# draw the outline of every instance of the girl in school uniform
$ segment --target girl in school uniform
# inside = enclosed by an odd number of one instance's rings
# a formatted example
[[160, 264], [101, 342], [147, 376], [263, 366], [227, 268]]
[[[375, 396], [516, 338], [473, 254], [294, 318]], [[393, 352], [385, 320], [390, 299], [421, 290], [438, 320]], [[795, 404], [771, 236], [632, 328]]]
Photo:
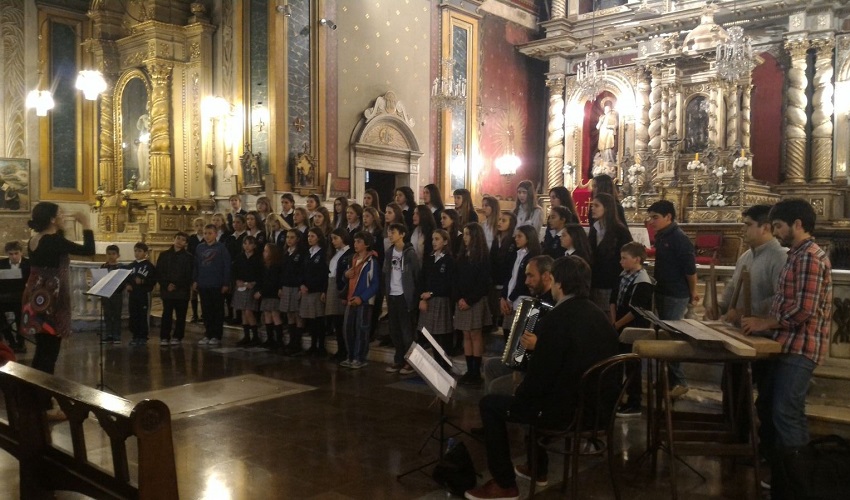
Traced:
[[413, 225], [412, 219], [413, 215], [413, 210], [416, 205], [415, 197], [411, 188], [407, 186], [403, 186], [396, 188], [395, 193], [394, 200], [402, 210], [402, 214], [405, 224], [408, 229], [406, 242], [409, 242]]
[[[385, 215], [385, 221], [383, 225], [384, 229], [383, 240], [384, 253], [386, 253], [392, 245], [389, 241], [388, 230], [389, 225], [395, 223], [401, 223], [406, 225], [401, 207], [397, 203], [393, 202], [387, 205]], [[376, 247], [378, 244], [376, 241]]]
[[301, 294], [300, 287], [303, 280], [303, 271], [306, 249], [306, 240], [297, 229], [290, 229], [286, 234], [285, 243], [286, 247], [282, 254], [280, 280], [280, 301], [279, 308], [280, 312], [286, 315], [286, 321], [289, 334], [289, 343], [286, 347], [285, 352], [295, 349], [300, 352], [301, 348], [300, 342], [303, 326], [303, 322], [299, 315]]
[[502, 324], [501, 306], [500, 305], [504, 284], [509, 278], [513, 262], [510, 258], [514, 249], [514, 236], [516, 228], [516, 217], [511, 211], [500, 211], [493, 241], [489, 248], [490, 266], [492, 282], [488, 297], [490, 309], [494, 316], [493, 321], [494, 326]]
[[528, 225], [532, 226], [538, 233], [543, 225], [543, 212], [537, 201], [533, 182], [529, 180], [524, 180], [519, 183], [516, 193], [517, 197], [514, 213], [517, 219], [517, 227]]
[[323, 206], [319, 206], [316, 210], [312, 219], [311, 227], [316, 227], [322, 230], [322, 233], [329, 238], [333, 227], [330, 214], [327, 208]]
[[462, 227], [459, 222], [459, 213], [454, 209], [444, 209], [441, 215], [441, 228], [445, 230], [449, 235], [450, 243], [450, 247], [453, 255], [459, 255], [463, 242], [463, 234], [461, 230]]
[[618, 286], [619, 276], [622, 271], [620, 260], [620, 250], [624, 245], [632, 240], [631, 233], [621, 221], [617, 212], [617, 202], [611, 195], [604, 193], [599, 193], [591, 200], [591, 211], [594, 221], [588, 236], [590, 242], [592, 254], [591, 267], [591, 298], [604, 311], [608, 310], [612, 290]]
[[[337, 340], [337, 352], [334, 357], [337, 362], [347, 358], [343, 321], [345, 310], [345, 300], [339, 296], [345, 291], [347, 282], [345, 279], [344, 274], [353, 253], [351, 246], [351, 237], [345, 228], [335, 228], [331, 234], [331, 241], [333, 252], [328, 264], [327, 290], [321, 298], [325, 306], [324, 313], [326, 319], [327, 331], [335, 332]], [[321, 345], [317, 350], [317, 355], [323, 357], [327, 354]]]
[[422, 191], [422, 203], [428, 207], [432, 214], [436, 222], [440, 222], [440, 217], [442, 212], [445, 208], [444, 202], [439, 187], [435, 184], [427, 184]]
[[543, 253], [555, 259], [564, 256], [564, 250], [561, 246], [560, 239], [560, 233], [571, 220], [572, 214], [565, 208], [561, 206], [551, 207], [548, 219], [548, 223], [544, 232], [542, 247]]
[[[433, 253], [424, 258], [419, 307], [420, 314], [417, 330], [421, 331], [424, 327], [435, 339], [445, 352], [449, 352], [452, 348], [452, 335], [453, 331], [451, 290], [455, 272], [455, 265], [454, 260], [450, 253], [448, 233], [444, 230], [438, 229], [432, 233], [432, 241]], [[451, 371], [451, 366], [447, 365], [441, 356], [435, 354], [436, 361], [447, 370]]]
[[459, 215], [459, 227], [463, 227], [470, 222], [476, 222], [480, 221], [473, 205], [470, 191], [466, 189], [456, 189], [453, 194], [454, 195], [455, 209]]
[[498, 199], [488, 195], [484, 195], [482, 202], [482, 207], [484, 215], [484, 219], [481, 223], [485, 236], [485, 240], [489, 249], [492, 245], [497, 231], [498, 221], [500, 213], [500, 205]]
[[305, 203], [305, 207], [307, 211], [307, 225], [309, 226], [313, 225], [312, 220], [316, 212], [321, 205], [321, 201], [318, 195], [314, 194], [311, 194], [307, 196]]
[[350, 237], [353, 238], [354, 234], [362, 230], [362, 223], [363, 207], [357, 203], [353, 203], [347, 207], [345, 214], [345, 223], [342, 227], [348, 230]]
[[[380, 217], [381, 225], [384, 226], [384, 214], [381, 208], [379, 195], [375, 189], [369, 188], [364, 193], [363, 200], [363, 204], [364, 210], [369, 207], [374, 208], [378, 213]], [[381, 240], [377, 239], [373, 242], [378, 244]]]
[[256, 211], [250, 211], [246, 216], [246, 231], [247, 235], [253, 236], [256, 240], [257, 251], [261, 253], [265, 245], [267, 237], [265, 231], [261, 229], [263, 226], [259, 213]]
[[[255, 289], [261, 282], [263, 278], [263, 264], [262, 257], [257, 251], [257, 242], [255, 237], [249, 235], [244, 237], [242, 244], [242, 252], [235, 258], [233, 266], [233, 275], [236, 286], [231, 303], [234, 310], [242, 311], [242, 319], [243, 337], [236, 345], [240, 347], [261, 345], [256, 318], [254, 314], [258, 304], [254, 297]], [[273, 332], [267, 332], [270, 336]]]
[[332, 224], [334, 229], [346, 226], [344, 225], [347, 223], [345, 222], [346, 210], [349, 204], [347, 197], [338, 197], [334, 199], [333, 209], [334, 207], [333, 218], [333, 222]]
[[415, 251], [420, 263], [427, 256], [433, 252], [432, 245], [432, 234], [436, 227], [431, 210], [425, 205], [419, 205], [414, 209], [413, 220], [414, 226], [410, 241]]
[[558, 186], [551, 189], [549, 193], [550, 199], [550, 207], [562, 207], [568, 210], [571, 215], [569, 217], [567, 223], [579, 223], [578, 212], [571, 194], [567, 188], [563, 186]]
[[503, 285], [500, 307], [501, 312], [504, 317], [503, 328], [509, 331], [518, 302], [521, 297], [530, 295], [528, 288], [525, 283], [525, 269], [530, 259], [542, 253], [536, 231], [530, 226], [520, 226], [516, 231], [514, 238], [515, 248], [510, 259], [511, 263], [509, 273]]
[[309, 218], [309, 214], [306, 208], [302, 207], [298, 207], [294, 209], [293, 218], [293, 228], [298, 230], [302, 237], [305, 237], [310, 222]]
[[491, 315], [486, 298], [490, 286], [489, 257], [481, 226], [477, 223], [468, 223], [463, 230], [463, 250], [456, 262], [456, 271], [453, 287], [454, 293], [453, 300], [455, 305], [454, 328], [463, 332], [463, 345], [468, 371], [459, 379], [462, 385], [476, 385], [481, 383], [481, 363], [483, 351], [483, 342], [482, 329], [491, 324]]
[[[328, 264], [325, 247], [326, 237], [322, 230], [317, 227], [313, 227], [308, 230], [307, 236], [308, 252], [305, 256], [302, 281], [300, 288], [301, 300], [299, 307], [299, 315], [304, 322], [306, 331], [311, 335], [311, 346], [307, 352], [308, 355], [315, 356], [324, 351], [325, 328], [322, 324], [324, 315], [324, 304], [321, 300], [322, 295], [327, 292], [328, 278]], [[289, 354], [296, 355], [300, 353], [300, 344], [293, 346]]]
[[283, 344], [283, 325], [279, 307], [281, 301], [279, 297], [280, 293], [281, 273], [281, 250], [276, 244], [268, 243], [263, 247], [262, 259], [263, 265], [263, 278], [254, 289], [254, 299], [259, 301], [259, 307], [267, 334], [267, 340], [262, 346], [268, 349], [274, 349]]
[[[269, 215], [273, 213], [273, 206], [271, 200], [265, 196], [260, 196], [256, 201], [256, 211], [259, 215], [258, 224], [259, 227], [263, 227], [262, 226]], [[258, 249], [261, 249], [262, 247], [258, 245]]]
[[283, 250], [286, 246], [286, 236], [288, 228], [282, 217], [277, 214], [271, 214], [266, 218], [267, 242], [275, 244]]
[[564, 255], [573, 255], [583, 258], [589, 265], [592, 261], [592, 253], [589, 240], [587, 234], [582, 226], [578, 224], [567, 224], [564, 229], [560, 232], [560, 242], [565, 251]]

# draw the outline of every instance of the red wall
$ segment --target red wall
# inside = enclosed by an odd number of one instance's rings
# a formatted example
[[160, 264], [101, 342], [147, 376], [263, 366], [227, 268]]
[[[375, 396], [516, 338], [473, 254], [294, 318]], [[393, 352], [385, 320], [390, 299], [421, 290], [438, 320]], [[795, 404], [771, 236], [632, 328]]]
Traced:
[[[535, 39], [535, 33], [520, 26], [492, 15], [485, 15], [480, 24], [481, 30], [480, 50], [481, 54], [480, 107], [480, 150], [481, 154], [480, 193], [506, 197], [515, 197], [516, 185], [524, 179], [531, 179], [538, 188], [545, 177], [545, 150], [547, 97], [545, 83], [546, 64], [520, 54], [515, 46]], [[524, 125], [522, 139], [515, 140], [514, 149], [523, 162], [518, 172], [508, 183], [502, 178], [495, 166], [495, 160], [504, 152], [505, 132], [507, 122]]]
[[773, 184], [780, 184], [781, 145], [782, 141], [782, 97], [785, 75], [783, 70], [776, 59], [768, 53], [761, 53], [764, 62], [754, 69], [752, 75], [753, 89], [751, 101], [751, 145], [753, 156], [753, 175], [756, 179]]

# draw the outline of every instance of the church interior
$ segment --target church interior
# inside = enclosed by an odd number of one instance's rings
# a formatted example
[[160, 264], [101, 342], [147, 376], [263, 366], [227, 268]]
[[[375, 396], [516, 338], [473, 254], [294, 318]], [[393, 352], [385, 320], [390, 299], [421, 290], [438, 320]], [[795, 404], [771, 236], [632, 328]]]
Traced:
[[[451, 207], [455, 189], [468, 189], [477, 208], [488, 194], [512, 209], [520, 181], [532, 180], [544, 207], [552, 188], [563, 185], [573, 194], [582, 224], [588, 221], [592, 178], [603, 173], [615, 180], [630, 228], [643, 235], [648, 206], [661, 199], [673, 202], [681, 229], [690, 237], [717, 236], [711, 252], [718, 269], [698, 268], [701, 288], [708, 279], [729, 279], [737, 259], [747, 248], [741, 236], [742, 211], [752, 205], [803, 197], [818, 214], [814, 236], [832, 260], [835, 309], [827, 358], [817, 369], [808, 401], [809, 424], [821, 434], [850, 431], [850, 243], [850, 9], [845, 1], [665, 0], [0, 0], [2, 106], [0, 112], [0, 239], [28, 241], [30, 210], [38, 201], [53, 201], [67, 213], [86, 211], [98, 246], [94, 262], [74, 261], [78, 289], [86, 285], [85, 271], [103, 261], [106, 245], [117, 244], [126, 260], [139, 240], [151, 247], [151, 260], [171, 246], [176, 231], [192, 232], [193, 219], [227, 212], [233, 194], [250, 210], [266, 195], [279, 213], [281, 193], [294, 193], [297, 206], [316, 194], [328, 208], [338, 196], [361, 201], [369, 188], [390, 202], [396, 186], [409, 186], [418, 197], [425, 185], [436, 184]], [[98, 347], [98, 303], [77, 292], [73, 298], [76, 332], [61, 352], [56, 375], [92, 387], [100, 381], [128, 400], [167, 398], [178, 406], [172, 410], [178, 488], [182, 498], [443, 498], [446, 494], [427, 475], [395, 476], [429, 459], [418, 447], [439, 414], [425, 383], [382, 373], [391, 351], [372, 350], [370, 368], [354, 373], [317, 361], [235, 349], [202, 350], [192, 343], [179, 349]], [[617, 474], [625, 498], [666, 498], [671, 492], [665, 455], [657, 477], [638, 458], [647, 446], [644, 420], [617, 422]], [[752, 483], [752, 468], [713, 457], [690, 458], [677, 472], [679, 493], [698, 498], [739, 498], [763, 495]], [[591, 460], [580, 471], [582, 498], [613, 498], [607, 465]], [[464, 388], [446, 409], [462, 428], [477, 427], [479, 391]], [[0, 450], [0, 492], [19, 493], [18, 460]], [[684, 401], [684, 405], [718, 405], [708, 387]], [[111, 465], [105, 438], [88, 459], [108, 469]], [[693, 368], [688, 375], [716, 385], [720, 372]], [[485, 451], [469, 443], [478, 470], [486, 473]], [[54, 442], [69, 444], [71, 433], [60, 424], [53, 428]], [[510, 431], [515, 456], [522, 456], [523, 431]], [[83, 230], [69, 217], [65, 227], [79, 241]], [[537, 493], [540, 498], [558, 497], [558, 486]], [[26, 365], [33, 351], [18, 357]], [[190, 325], [189, 338], [202, 330]]]

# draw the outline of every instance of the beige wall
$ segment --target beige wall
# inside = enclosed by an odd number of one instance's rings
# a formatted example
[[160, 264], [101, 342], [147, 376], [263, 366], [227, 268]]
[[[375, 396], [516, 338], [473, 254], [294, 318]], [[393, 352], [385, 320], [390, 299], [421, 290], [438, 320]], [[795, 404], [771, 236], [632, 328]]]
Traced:
[[336, 7], [338, 29], [332, 34], [337, 38], [338, 110], [338, 176], [348, 178], [351, 174], [349, 141], [354, 128], [362, 116], [363, 111], [373, 103], [375, 98], [393, 89], [415, 122], [413, 130], [424, 154], [420, 160], [420, 182], [428, 179], [431, 161], [428, 149], [433, 131], [429, 130], [430, 96], [430, 64], [429, 59], [431, 39], [430, 28], [434, 2], [429, 0], [387, 0], [381, 1], [339, 0]]

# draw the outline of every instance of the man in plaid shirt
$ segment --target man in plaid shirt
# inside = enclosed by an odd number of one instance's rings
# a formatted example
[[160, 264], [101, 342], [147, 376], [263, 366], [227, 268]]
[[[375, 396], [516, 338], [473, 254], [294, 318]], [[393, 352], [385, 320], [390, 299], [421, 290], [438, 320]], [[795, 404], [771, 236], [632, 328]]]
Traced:
[[778, 290], [767, 318], [749, 317], [742, 320], [744, 334], [769, 330], [775, 340], [782, 345], [782, 352], [763, 363], [758, 381], [759, 395], [756, 405], [761, 423], [759, 431], [763, 453], [769, 461], [778, 452], [806, 445], [809, 441], [809, 436], [805, 408], [806, 395], [813, 370], [823, 357], [827, 349], [832, 313], [832, 295], [831, 266], [828, 256], [815, 242], [811, 234], [814, 230], [816, 217], [813, 207], [804, 199], [788, 199], [778, 203], [769, 211], [773, 232], [782, 245], [790, 248], [785, 266], [780, 276]]

